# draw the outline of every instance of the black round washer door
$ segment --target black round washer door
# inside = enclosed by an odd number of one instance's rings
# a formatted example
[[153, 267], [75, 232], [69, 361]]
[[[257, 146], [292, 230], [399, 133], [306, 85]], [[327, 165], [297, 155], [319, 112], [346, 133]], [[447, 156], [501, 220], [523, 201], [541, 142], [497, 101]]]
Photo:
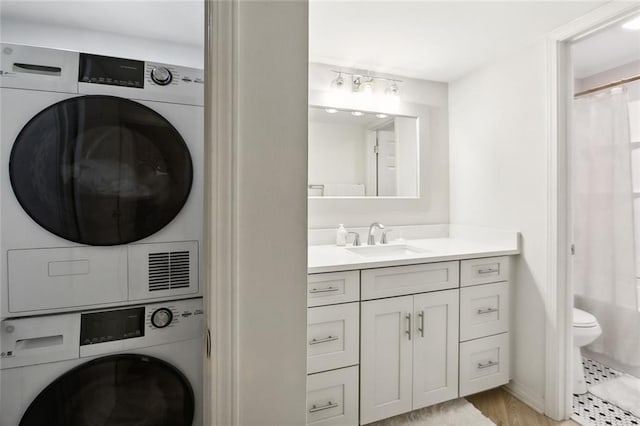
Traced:
[[52, 105], [33, 117], [20, 132], [12, 148], [9, 167], [12, 188], [24, 210], [40, 225], [49, 231], [65, 239], [88, 245], [118, 245], [140, 240], [162, 229], [179, 213], [188, 198], [192, 183], [193, 171], [190, 153], [181, 135], [166, 119], [153, 110], [139, 103], [118, 97], [92, 95], [71, 98]]
[[21, 426], [192, 426], [194, 414], [194, 401], [193, 390], [184, 376], [176, 368], [161, 360], [148, 356], [127, 354], [107, 356], [90, 361], [75, 368], [66, 373], [43, 390], [29, 406], [20, 422]]

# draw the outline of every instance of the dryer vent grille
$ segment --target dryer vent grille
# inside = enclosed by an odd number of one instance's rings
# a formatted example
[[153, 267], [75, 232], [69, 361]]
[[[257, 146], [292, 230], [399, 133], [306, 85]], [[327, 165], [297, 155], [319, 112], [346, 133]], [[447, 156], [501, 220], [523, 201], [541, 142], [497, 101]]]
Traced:
[[171, 252], [148, 253], [148, 259], [149, 263], [148, 267], [149, 271], [149, 291], [153, 291], [166, 290], [189, 287], [190, 283], [190, 251], [177, 251]]

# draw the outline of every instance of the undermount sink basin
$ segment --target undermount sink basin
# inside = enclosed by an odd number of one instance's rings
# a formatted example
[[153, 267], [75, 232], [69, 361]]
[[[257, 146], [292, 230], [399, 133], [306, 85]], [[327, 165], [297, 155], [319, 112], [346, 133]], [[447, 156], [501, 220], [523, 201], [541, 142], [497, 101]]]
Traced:
[[411, 256], [427, 252], [425, 250], [405, 244], [390, 244], [388, 245], [362, 246], [350, 247], [347, 250], [364, 257], [398, 257]]

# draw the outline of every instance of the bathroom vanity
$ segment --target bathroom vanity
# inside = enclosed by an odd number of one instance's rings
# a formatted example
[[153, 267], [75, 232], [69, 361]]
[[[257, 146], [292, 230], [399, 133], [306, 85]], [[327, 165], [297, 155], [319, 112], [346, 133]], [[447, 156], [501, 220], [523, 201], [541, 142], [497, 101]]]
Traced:
[[518, 254], [517, 235], [514, 243], [488, 244], [456, 238], [436, 238], [372, 246], [344, 247], [321, 245], [309, 247], [308, 304], [307, 425], [352, 425], [365, 424], [502, 385], [509, 381], [509, 303], [511, 255]]

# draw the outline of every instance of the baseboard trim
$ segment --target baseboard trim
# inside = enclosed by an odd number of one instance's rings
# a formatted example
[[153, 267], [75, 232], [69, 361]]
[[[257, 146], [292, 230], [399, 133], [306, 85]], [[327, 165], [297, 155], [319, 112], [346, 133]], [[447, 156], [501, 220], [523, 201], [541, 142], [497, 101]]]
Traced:
[[509, 384], [505, 385], [503, 388], [515, 397], [539, 413], [544, 414], [544, 398], [538, 395], [537, 395], [526, 387], [514, 381], [510, 381]]

